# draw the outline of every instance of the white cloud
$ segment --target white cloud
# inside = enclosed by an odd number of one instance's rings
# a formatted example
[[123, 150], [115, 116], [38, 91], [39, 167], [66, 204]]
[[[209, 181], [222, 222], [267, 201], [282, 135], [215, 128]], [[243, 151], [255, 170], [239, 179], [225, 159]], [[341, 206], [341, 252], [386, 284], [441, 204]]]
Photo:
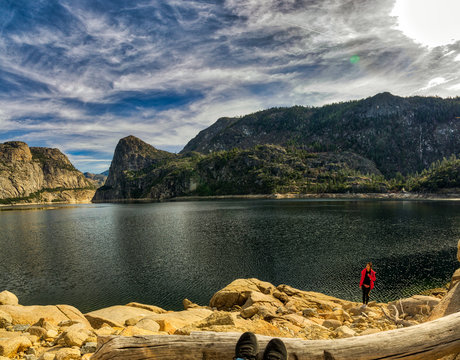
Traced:
[[460, 83], [453, 85], [447, 88], [449, 89], [447, 90], [460, 91]]
[[[242, 115], [273, 106], [310, 105], [361, 98], [386, 90], [402, 96], [413, 94], [455, 96], [460, 89], [453, 82], [460, 77], [458, 46], [454, 44], [434, 49], [421, 46], [407, 38], [396, 25], [403, 18], [392, 16], [393, 0], [383, 0], [379, 2], [328, 0], [321, 1], [227, 0], [224, 4], [174, 0], [137, 3], [133, 0], [124, 8], [102, 3], [110, 12], [69, 0], [60, 0], [69, 15], [68, 23], [60, 30], [46, 21], [27, 30], [1, 34], [0, 41], [0, 67], [8, 76], [0, 74], [0, 80], [6, 79], [9, 91], [0, 92], [0, 131], [5, 132], [21, 129], [27, 141], [59, 147], [70, 153], [83, 149], [97, 153], [105, 160], [110, 157], [119, 138], [132, 134], [159, 148], [178, 148], [220, 117]], [[155, 95], [185, 100], [162, 107], [155, 106]], [[128, 101], [131, 97], [146, 98], [146, 104]], [[351, 64], [349, 58], [354, 55], [361, 57], [359, 62]], [[136, 10], [138, 18], [130, 18]]]
[[395, 5], [391, 14], [398, 17], [398, 28], [409, 37], [419, 43], [431, 47], [441, 46], [453, 43], [460, 40], [460, 28], [458, 25], [458, 15], [460, 12], [460, 3], [456, 0], [396, 0]]

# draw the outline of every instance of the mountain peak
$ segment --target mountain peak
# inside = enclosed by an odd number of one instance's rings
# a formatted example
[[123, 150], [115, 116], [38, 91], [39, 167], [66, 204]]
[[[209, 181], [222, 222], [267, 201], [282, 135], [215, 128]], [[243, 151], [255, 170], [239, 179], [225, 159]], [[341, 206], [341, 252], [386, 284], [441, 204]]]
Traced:
[[[176, 156], [175, 154], [165, 151], [157, 149], [151, 145], [132, 135], [120, 139], [115, 149], [114, 156], [109, 171], [108, 177], [105, 183], [106, 187], [111, 189], [109, 193], [108, 193], [103, 196], [112, 196], [112, 198], [122, 198], [120, 183], [124, 181], [129, 175], [129, 173], [136, 172], [162, 162], [166, 159], [172, 158]], [[98, 196], [100, 196], [100, 192], [96, 193], [95, 200], [104, 200]]]

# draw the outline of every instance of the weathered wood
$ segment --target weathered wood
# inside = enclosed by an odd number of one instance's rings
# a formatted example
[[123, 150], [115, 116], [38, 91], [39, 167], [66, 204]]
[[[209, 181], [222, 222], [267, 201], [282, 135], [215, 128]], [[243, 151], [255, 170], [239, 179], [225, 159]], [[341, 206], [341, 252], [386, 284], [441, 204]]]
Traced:
[[[283, 339], [289, 352], [289, 360], [320, 360], [324, 359], [347, 360], [369, 360], [398, 359], [423, 360], [438, 359], [449, 354], [460, 353], [460, 312], [442, 318], [415, 326], [368, 335], [336, 340], [317, 340]], [[234, 348], [240, 333], [231, 333], [195, 332], [188, 336], [173, 335], [167, 336], [145, 336], [129, 337], [111, 336], [99, 338], [97, 350], [91, 360], [136, 360], [140, 359], [183, 360], [201, 359], [212, 360], [231, 360], [234, 355]], [[262, 352], [271, 337], [256, 335]]]

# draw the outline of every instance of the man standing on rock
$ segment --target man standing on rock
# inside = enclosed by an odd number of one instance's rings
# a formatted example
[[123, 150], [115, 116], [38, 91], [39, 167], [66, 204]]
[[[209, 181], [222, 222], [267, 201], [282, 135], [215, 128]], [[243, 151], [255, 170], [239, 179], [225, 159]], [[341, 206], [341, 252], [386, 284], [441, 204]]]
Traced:
[[366, 266], [361, 272], [360, 288], [362, 289], [363, 297], [363, 306], [367, 305], [369, 301], [369, 294], [372, 289], [373, 289], [375, 280], [376, 280], [376, 274], [374, 270], [372, 270], [372, 262], [368, 262]]

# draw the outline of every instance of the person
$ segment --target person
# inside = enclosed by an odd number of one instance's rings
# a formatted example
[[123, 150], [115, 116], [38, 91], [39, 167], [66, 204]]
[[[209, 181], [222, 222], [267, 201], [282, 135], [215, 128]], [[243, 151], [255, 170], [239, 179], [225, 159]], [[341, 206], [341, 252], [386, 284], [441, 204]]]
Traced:
[[[236, 345], [235, 350], [235, 355], [234, 360], [257, 360], [259, 351], [257, 340], [256, 336], [251, 332], [244, 332], [240, 337]], [[287, 360], [287, 351], [283, 341], [277, 338], [274, 338], [268, 343], [263, 354], [263, 360]]]
[[372, 268], [372, 262], [368, 262], [366, 266], [361, 272], [361, 278], [360, 283], [359, 285], [362, 290], [363, 302], [363, 306], [367, 305], [369, 301], [369, 295], [370, 291], [374, 288], [374, 283], [376, 280], [376, 274], [374, 270]]

